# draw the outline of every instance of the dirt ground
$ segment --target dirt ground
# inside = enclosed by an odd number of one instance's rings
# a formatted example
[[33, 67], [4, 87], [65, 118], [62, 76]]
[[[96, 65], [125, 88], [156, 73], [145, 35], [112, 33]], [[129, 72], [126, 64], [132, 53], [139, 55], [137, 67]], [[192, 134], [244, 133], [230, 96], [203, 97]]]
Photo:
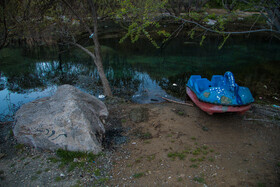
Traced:
[[[118, 184], [121, 186], [127, 185], [142, 186], [256, 186], [280, 186], [280, 143], [279, 128], [280, 122], [278, 118], [276, 120], [266, 119], [269, 115], [263, 115], [261, 111], [255, 107], [244, 116], [236, 114], [218, 114], [210, 116], [195, 107], [190, 107], [176, 104], [164, 103], [166, 104], [142, 105], [136, 105], [126, 108], [124, 112], [128, 114], [134, 108], [143, 107], [147, 109], [149, 114], [148, 120], [140, 123], [133, 123], [128, 116], [124, 116], [123, 125], [129, 128], [128, 134], [131, 139], [127, 144], [122, 146], [116, 154], [122, 159], [116, 159], [113, 169], [113, 178], [110, 183], [113, 185]], [[269, 111], [269, 109], [264, 108], [263, 111]]]
[[[109, 107], [111, 115], [111, 128], [121, 128], [121, 132], [126, 141], [121, 141], [104, 151], [104, 156], [95, 162], [97, 168], [102, 169], [102, 175], [109, 177], [97, 186], [260, 186], [280, 186], [280, 138], [279, 134], [280, 120], [280, 111], [273, 108], [256, 105], [244, 115], [232, 114], [221, 114], [210, 116], [197, 108], [171, 103], [161, 103], [159, 104], [127, 104], [113, 105]], [[0, 160], [0, 186], [94, 186], [98, 177], [91, 170], [84, 171], [80, 167], [70, 172], [63, 168], [58, 167], [58, 163], [50, 163], [48, 159], [56, 154], [45, 151], [39, 151], [26, 147], [19, 152], [14, 148], [17, 143], [11, 137], [1, 139], [1, 151], [4, 155]], [[1, 126], [1, 133], [8, 126]]]

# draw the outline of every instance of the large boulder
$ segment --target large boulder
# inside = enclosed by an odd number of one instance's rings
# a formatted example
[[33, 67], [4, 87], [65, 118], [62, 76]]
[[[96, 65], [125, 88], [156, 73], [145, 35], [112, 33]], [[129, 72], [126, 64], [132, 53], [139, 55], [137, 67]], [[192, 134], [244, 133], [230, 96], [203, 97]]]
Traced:
[[105, 132], [104, 124], [104, 120], [108, 115], [108, 111], [104, 103], [95, 97], [86, 93], [85, 93], [70, 85], [63, 85], [58, 88], [55, 94], [51, 97], [43, 98], [23, 105], [17, 112], [15, 116], [15, 121], [14, 134], [19, 143], [27, 144], [42, 149], [55, 150], [59, 148], [71, 151], [88, 151], [96, 154], [102, 150], [102, 146], [101, 144], [102, 138]]

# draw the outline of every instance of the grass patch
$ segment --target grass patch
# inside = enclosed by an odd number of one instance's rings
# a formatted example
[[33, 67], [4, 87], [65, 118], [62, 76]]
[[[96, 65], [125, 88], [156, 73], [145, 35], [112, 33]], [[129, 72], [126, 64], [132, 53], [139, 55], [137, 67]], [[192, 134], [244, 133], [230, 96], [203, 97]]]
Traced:
[[135, 162], [136, 163], [140, 163], [141, 162], [143, 157], [140, 157], [136, 159]]
[[73, 161], [75, 157], [76, 158], [81, 159], [85, 159], [89, 161], [90, 162], [96, 161], [94, 160], [99, 156], [100, 156], [100, 154], [98, 155], [94, 155], [93, 153], [89, 153], [77, 151], [69, 151], [61, 149], [58, 149], [56, 152], [57, 156], [60, 157], [61, 160], [59, 161], [68, 163]]
[[180, 177], [176, 180], [179, 182], [182, 182], [183, 181], [182, 177]]
[[25, 148], [24, 144], [18, 144], [13, 147], [18, 150], [23, 150]]
[[141, 133], [140, 136], [141, 139], [151, 139], [152, 137], [151, 133], [147, 132], [145, 133]]
[[204, 145], [203, 144], [202, 149], [207, 150], [208, 148], [208, 146]]
[[25, 166], [29, 164], [31, 162], [25, 162], [24, 164]]
[[[91, 153], [76, 151], [69, 151], [61, 149], [58, 149], [56, 152], [57, 157], [52, 157], [48, 158], [49, 161], [53, 163], [55, 163], [59, 162], [59, 168], [63, 168], [66, 166], [68, 166], [68, 172], [70, 172], [74, 170], [76, 168], [82, 168], [86, 167], [86, 162], [93, 164], [98, 157], [104, 155], [101, 153], [97, 155]], [[74, 163], [74, 159], [75, 159], [79, 160], [77, 162], [75, 161]]]
[[209, 157], [208, 159], [210, 162], [214, 162], [214, 158], [213, 157]]
[[187, 148], [181, 153], [191, 154], [189, 153], [191, 153], [191, 149]]
[[175, 159], [177, 156], [180, 160], [184, 160], [186, 156], [182, 151], [182, 153], [176, 152], [171, 152], [170, 154], [169, 152], [167, 156], [170, 158], [172, 158], [172, 160], [176, 160]]
[[50, 171], [50, 170], [51, 169], [47, 168], [43, 171], [47, 172]]
[[194, 164], [190, 165], [190, 168], [198, 168], [198, 165], [197, 164]]
[[201, 152], [204, 154], [205, 155], [209, 154], [208, 153], [208, 151], [205, 150]]
[[96, 177], [97, 176], [101, 176], [101, 172], [100, 169], [95, 169], [94, 173]]
[[109, 178], [107, 177], [101, 177], [103, 178], [99, 178], [98, 181], [98, 182], [102, 184], [103, 183], [105, 183], [109, 181]]
[[37, 175], [38, 173], [38, 175], [42, 173], [41, 169], [40, 171], [39, 169], [36, 173]]
[[192, 154], [196, 156], [196, 155], [200, 155], [201, 154], [201, 150], [202, 149], [199, 148], [195, 149], [193, 152], [192, 150]]
[[278, 162], [277, 165], [277, 167], [280, 167], [280, 162]]
[[51, 157], [47, 159], [49, 160], [49, 161], [53, 163], [56, 163], [60, 160], [54, 157]]
[[133, 178], [140, 178], [144, 176], [146, 174], [142, 172], [139, 173], [135, 173], [133, 176]]
[[150, 161], [154, 160], [155, 158], [155, 154], [147, 156], [147, 160]]
[[9, 166], [12, 167], [13, 167], [17, 164], [14, 163]]
[[264, 183], [259, 182], [258, 184], [257, 182], [257, 187], [266, 187], [266, 184]]
[[152, 142], [149, 140], [145, 140], [144, 143], [146, 144], [150, 144]]
[[205, 159], [204, 155], [203, 157], [196, 159], [200, 162], [201, 162], [205, 160]]
[[34, 175], [35, 176], [31, 176], [31, 181], [34, 181], [38, 179], [38, 176]]
[[[73, 171], [76, 167], [81, 168], [83, 168], [85, 166], [85, 162], [71, 162], [70, 164], [69, 162], [68, 172], [69, 172]], [[66, 166], [67, 164], [62, 162], [60, 165], [61, 168], [62, 166], [62, 168]]]
[[59, 182], [63, 179], [59, 176], [55, 178], [55, 182]]
[[190, 158], [191, 163], [192, 162], [196, 162], [198, 160], [195, 158]]
[[9, 136], [12, 137], [14, 136], [14, 134], [12, 130], [9, 131]]
[[183, 116], [185, 115], [184, 111], [178, 111], [178, 115]]
[[126, 123], [126, 119], [121, 119], [122, 124], [123, 123]]
[[202, 177], [194, 177], [193, 180], [200, 183], [205, 183], [205, 179]]
[[5, 180], [5, 177], [2, 175], [4, 175], [4, 171], [2, 170], [0, 170], [0, 180]]
[[196, 140], [196, 138], [195, 137], [191, 137], [191, 140]]

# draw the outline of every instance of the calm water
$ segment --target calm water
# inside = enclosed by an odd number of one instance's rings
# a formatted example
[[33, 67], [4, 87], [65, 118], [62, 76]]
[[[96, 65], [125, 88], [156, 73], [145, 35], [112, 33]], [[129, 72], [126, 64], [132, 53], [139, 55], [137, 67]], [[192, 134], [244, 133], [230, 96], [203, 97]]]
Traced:
[[[229, 70], [233, 72], [236, 78], [236, 82], [240, 85], [249, 87], [255, 98], [261, 97], [279, 103], [280, 77], [280, 42], [266, 38], [252, 37], [250, 38], [230, 38], [222, 49], [218, 51], [218, 46], [222, 40], [209, 38], [205, 41], [203, 46], [199, 46], [199, 41], [195, 42], [188, 42], [187, 38], [178, 38], [172, 41], [162, 49], [155, 49], [149, 42], [142, 40], [135, 44], [128, 42], [123, 44], [119, 44], [117, 39], [106, 39], [101, 41], [103, 57], [107, 76], [113, 89], [114, 95], [122, 97], [140, 103], [159, 102], [162, 100], [157, 96], [166, 96], [175, 99], [183, 99], [185, 94], [185, 84], [188, 77], [193, 74], [199, 74], [208, 78], [215, 74], [223, 74]], [[65, 84], [71, 84], [91, 94], [98, 96], [102, 94], [102, 89], [97, 72], [90, 58], [84, 53], [73, 47], [68, 51], [55, 47], [51, 48], [35, 48], [37, 49], [19, 48], [7, 48], [0, 51], [0, 120], [7, 120], [9, 115], [12, 115], [22, 104], [39, 98], [48, 96], [54, 93], [58, 85]]]

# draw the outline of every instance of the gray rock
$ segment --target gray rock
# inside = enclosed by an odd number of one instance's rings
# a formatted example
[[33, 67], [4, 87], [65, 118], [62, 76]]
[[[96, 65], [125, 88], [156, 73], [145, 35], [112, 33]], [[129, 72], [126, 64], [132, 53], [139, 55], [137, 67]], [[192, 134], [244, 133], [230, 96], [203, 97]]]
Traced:
[[108, 111], [104, 103], [99, 100], [95, 97], [85, 93], [70, 85], [63, 85], [58, 88], [55, 94], [51, 97], [43, 98], [23, 105], [17, 112], [15, 116], [15, 121], [14, 134], [19, 143], [27, 144], [42, 149], [55, 150], [59, 148], [65, 149], [71, 151], [89, 151], [96, 154], [102, 150], [101, 141], [105, 131], [104, 124], [103, 126], [104, 120], [108, 115]]

